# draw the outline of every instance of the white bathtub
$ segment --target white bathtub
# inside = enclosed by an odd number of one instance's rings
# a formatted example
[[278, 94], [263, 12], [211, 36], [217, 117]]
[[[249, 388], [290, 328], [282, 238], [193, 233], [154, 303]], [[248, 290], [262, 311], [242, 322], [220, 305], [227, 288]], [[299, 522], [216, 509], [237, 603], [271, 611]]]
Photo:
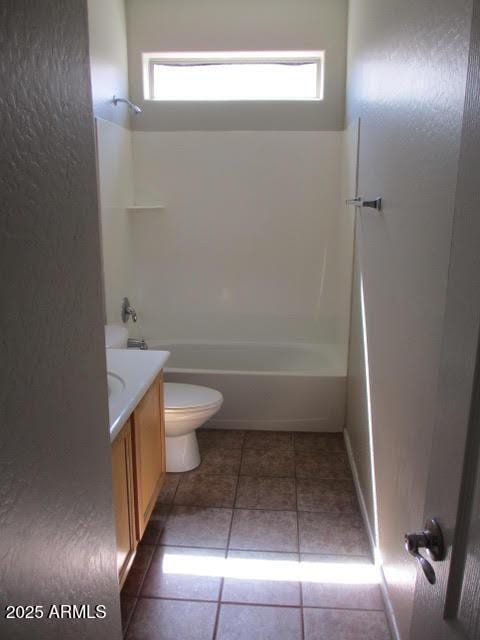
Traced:
[[243, 429], [338, 431], [343, 430], [345, 414], [346, 377], [345, 366], [335, 348], [330, 345], [229, 343], [230, 344], [182, 342], [169, 342], [149, 340], [150, 349], [169, 350], [171, 354], [165, 374], [167, 381], [197, 384], [219, 389], [225, 397], [223, 407], [208, 426], [220, 428]]

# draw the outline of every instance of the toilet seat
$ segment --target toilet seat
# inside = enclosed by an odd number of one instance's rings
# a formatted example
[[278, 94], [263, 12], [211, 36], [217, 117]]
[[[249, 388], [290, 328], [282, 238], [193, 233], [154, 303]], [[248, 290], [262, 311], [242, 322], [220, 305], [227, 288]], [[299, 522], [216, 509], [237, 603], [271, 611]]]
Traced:
[[164, 397], [165, 411], [169, 413], [176, 413], [202, 411], [215, 407], [223, 402], [223, 396], [219, 391], [206, 387], [195, 385], [179, 383], [164, 383]]

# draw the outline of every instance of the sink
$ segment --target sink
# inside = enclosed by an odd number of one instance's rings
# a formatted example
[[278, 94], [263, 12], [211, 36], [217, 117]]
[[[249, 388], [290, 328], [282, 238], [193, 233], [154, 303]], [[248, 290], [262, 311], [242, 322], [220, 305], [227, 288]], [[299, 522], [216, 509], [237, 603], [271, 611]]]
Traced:
[[107, 371], [108, 393], [109, 399], [121, 392], [125, 389], [125, 383], [123, 379], [119, 376], [113, 372]]

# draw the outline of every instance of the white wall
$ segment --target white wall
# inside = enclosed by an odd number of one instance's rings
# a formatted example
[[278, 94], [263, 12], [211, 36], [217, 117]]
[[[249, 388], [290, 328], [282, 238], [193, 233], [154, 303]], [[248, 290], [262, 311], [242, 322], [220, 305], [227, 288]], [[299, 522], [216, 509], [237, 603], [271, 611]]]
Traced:
[[114, 106], [112, 102], [113, 95], [127, 97], [129, 92], [125, 8], [124, 0], [88, 0], [89, 43], [91, 72], [92, 94], [95, 115], [102, 118], [115, 122], [125, 127], [129, 126], [130, 116], [128, 109], [125, 105]]
[[[344, 118], [347, 13], [348, 0], [126, 0], [127, 16], [130, 87], [133, 99], [144, 107], [144, 113], [132, 119], [133, 129], [144, 130], [343, 130]], [[156, 51], [225, 51], [300, 50], [326, 50], [325, 81], [325, 99], [320, 102], [303, 101], [291, 102], [243, 102], [233, 101], [226, 103], [144, 102], [141, 52]]]
[[166, 210], [160, 213], [138, 214], [132, 222], [135, 244], [135, 259], [142, 327], [147, 337], [179, 339], [306, 341], [346, 344], [349, 295], [349, 270], [344, 269], [338, 260], [341, 132], [133, 132], [133, 148], [136, 201], [140, 203], [165, 202]]
[[[463, 0], [420, 0], [400, 3], [395, 0], [351, 0], [349, 14], [349, 64], [347, 94], [348, 121], [361, 117], [359, 192], [365, 197], [384, 197], [384, 210], [380, 216], [367, 209], [357, 213], [355, 300], [351, 335], [352, 375], [359, 378], [349, 385], [348, 428], [359, 466], [370, 446], [374, 451], [380, 557], [401, 639], [409, 639], [417, 563], [403, 550], [403, 533], [422, 529], [436, 399], [459, 151], [472, 2]], [[368, 441], [368, 412], [367, 380], [359, 377], [365, 369], [365, 333], [367, 338], [373, 441]], [[360, 281], [363, 285], [366, 327], [362, 332], [360, 310]], [[364, 482], [363, 491], [368, 495], [372, 482]]]
[[96, 117], [97, 156], [103, 261], [106, 319], [108, 323], [121, 323], [121, 304], [124, 296], [129, 297], [131, 303], [135, 305], [134, 264], [132, 254], [132, 240], [130, 218], [127, 208], [133, 201], [132, 132], [116, 124]]

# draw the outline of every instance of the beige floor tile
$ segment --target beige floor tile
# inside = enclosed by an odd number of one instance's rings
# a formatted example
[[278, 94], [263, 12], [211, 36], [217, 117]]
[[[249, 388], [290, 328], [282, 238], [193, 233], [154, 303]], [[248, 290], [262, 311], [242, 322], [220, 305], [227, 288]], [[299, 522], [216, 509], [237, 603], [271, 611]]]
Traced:
[[244, 440], [245, 434], [244, 430], [235, 430], [211, 429], [201, 428], [197, 430], [197, 436], [200, 447], [204, 449], [209, 447], [232, 448], [242, 448]]
[[299, 525], [300, 551], [308, 553], [350, 555], [369, 556], [370, 552], [366, 534], [361, 516], [354, 513], [341, 513], [337, 514], [325, 513], [299, 512]]
[[295, 451], [302, 451], [325, 450], [335, 452], [346, 452], [343, 433], [326, 433], [304, 432], [298, 432], [293, 434], [294, 438]]
[[221, 604], [219, 622], [216, 640], [301, 640], [302, 636], [301, 617], [301, 610], [297, 608], [290, 608]]
[[300, 606], [300, 582], [287, 579], [291, 573], [290, 566], [298, 567], [298, 554], [240, 551], [229, 551], [227, 559], [226, 572], [222, 594], [222, 602], [247, 603], [269, 605], [283, 605]]
[[164, 598], [175, 598], [191, 600], [218, 600], [221, 583], [221, 573], [225, 556], [224, 552], [211, 549], [200, 549], [180, 547], [158, 547], [153, 557], [142, 587], [141, 596]]
[[383, 610], [383, 602], [379, 582], [379, 574], [372, 561], [367, 557], [314, 555], [310, 554], [301, 554], [303, 606], [327, 608], [352, 609]]
[[238, 476], [196, 474], [194, 475], [185, 475], [180, 482], [176, 493], [174, 505], [195, 506], [228, 507], [233, 507]]
[[276, 511], [235, 509], [229, 546], [233, 549], [246, 550], [292, 552], [298, 552], [297, 535], [297, 516], [295, 511]]
[[217, 603], [210, 603], [139, 598], [126, 636], [126, 640], [211, 640], [213, 635], [217, 608]]
[[346, 479], [322, 479], [298, 478], [296, 482], [298, 511], [333, 512], [358, 512], [358, 504], [353, 481]]
[[351, 479], [352, 475], [346, 454], [318, 450], [307, 452], [296, 452], [295, 457], [295, 472], [297, 478], [332, 479]]
[[199, 474], [197, 473], [212, 475], [235, 475], [239, 473], [242, 451], [240, 448], [230, 448], [213, 446], [205, 449], [201, 449], [201, 462], [199, 466], [188, 474]]
[[290, 477], [294, 477], [294, 454], [293, 450], [283, 449], [244, 449], [240, 475], [246, 475], [257, 476]]
[[291, 450], [293, 447], [293, 435], [291, 432], [271, 431], [262, 431], [252, 430], [246, 432], [244, 444], [244, 448], [271, 449], [276, 448], [287, 449]]
[[304, 611], [305, 633], [305, 640], [392, 640], [384, 612], [372, 611], [353, 611], [329, 609], [306, 609]]
[[235, 505], [237, 508], [258, 509], [263, 509], [296, 510], [295, 478], [240, 476], [237, 492], [237, 496]]
[[169, 516], [160, 540], [162, 545], [173, 545], [220, 548], [226, 548], [232, 515], [232, 509], [174, 506]]
[[161, 504], [172, 504], [175, 494], [180, 478], [180, 474], [176, 473], [167, 473], [166, 478], [158, 499], [157, 502]]

